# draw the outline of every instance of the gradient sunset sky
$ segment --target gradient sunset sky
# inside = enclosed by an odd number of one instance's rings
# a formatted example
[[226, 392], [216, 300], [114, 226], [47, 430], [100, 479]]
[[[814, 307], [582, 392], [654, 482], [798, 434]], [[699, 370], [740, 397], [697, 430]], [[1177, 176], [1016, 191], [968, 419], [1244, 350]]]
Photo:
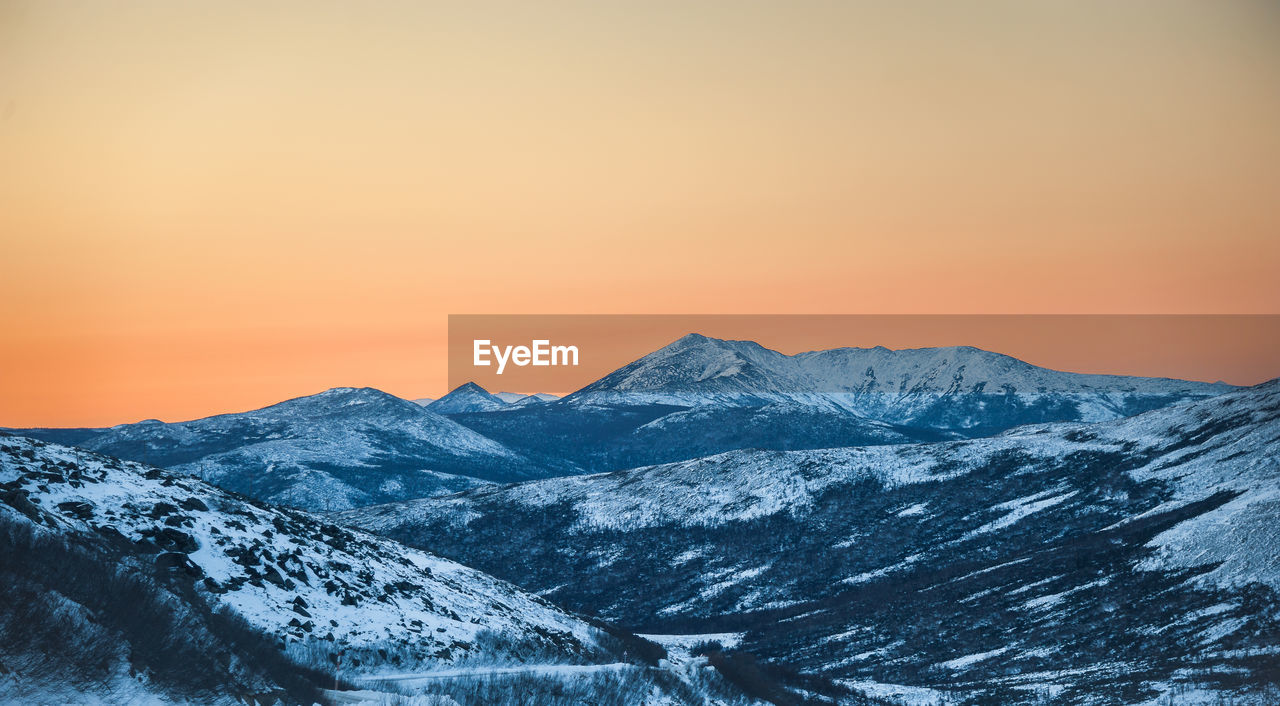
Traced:
[[173, 420], [246, 409], [339, 385], [371, 385], [407, 398], [444, 392], [446, 315], [462, 313], [1280, 313], [1280, 4], [1268, 0], [788, 2], [235, 2], [0, 0], [0, 426], [114, 424], [149, 417]]

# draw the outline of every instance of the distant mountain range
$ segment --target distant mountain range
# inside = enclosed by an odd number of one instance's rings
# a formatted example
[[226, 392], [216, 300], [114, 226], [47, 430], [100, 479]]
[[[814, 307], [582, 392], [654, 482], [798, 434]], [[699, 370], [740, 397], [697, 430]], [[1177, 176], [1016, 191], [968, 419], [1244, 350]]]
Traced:
[[512, 405], [530, 404], [554, 401], [561, 398], [559, 396], [548, 393], [538, 393], [528, 394], [508, 392], [496, 392], [493, 396]]
[[177, 423], [149, 421], [98, 430], [23, 430], [26, 436], [76, 444], [82, 448], [184, 472], [263, 501], [312, 510], [330, 510], [456, 491], [493, 481], [502, 482], [548, 475], [553, 472], [512, 450], [424, 407], [370, 388], [337, 388], [315, 395], [294, 399], [258, 410]]
[[973, 348], [938, 348], [903, 350], [846, 348], [788, 356], [751, 342], [722, 340], [691, 334], [608, 375], [561, 400], [525, 409], [482, 408], [478, 405], [436, 408], [472, 429], [532, 457], [560, 459], [594, 472], [688, 459], [740, 448], [805, 449], [983, 437], [1028, 423], [1117, 419], [1185, 400], [1210, 397], [1235, 389], [1228, 385], [1152, 378], [1076, 374], [1039, 368], [1010, 357]]
[[1232, 386], [1161, 379], [1075, 374], [1042, 369], [1003, 355], [966, 347], [893, 351], [886, 349], [840, 349], [787, 356], [750, 342], [717, 340], [692, 333], [562, 399], [549, 395], [492, 394], [471, 382], [424, 406], [368, 388], [338, 388], [253, 411], [169, 424], [152, 420], [105, 429], [30, 429], [11, 432], [186, 472], [258, 499], [310, 510], [334, 510], [456, 492], [481, 485], [612, 470], [697, 458], [735, 449], [755, 448], [789, 450], [921, 442], [988, 436], [1027, 423], [1111, 420], [1188, 399], [1200, 399], [1232, 390]]
[[[848, 684], [912, 684], [980, 703], [1027, 703], [1051, 693], [1055, 703], [1136, 703], [1204, 688], [1210, 701], [1225, 694], [1276, 695], [1280, 659], [1280, 380], [1115, 421], [1027, 426], [992, 438], [937, 443], [802, 451], [734, 451], [700, 459], [596, 475], [551, 479], [342, 513], [334, 519], [414, 545], [423, 545], [516, 582], [573, 609], [594, 612], [641, 632], [739, 633], [743, 650]], [[569, 404], [636, 379], [638, 367], [567, 400]], [[968, 351], [929, 353], [952, 363]], [[1158, 380], [1150, 385], [1165, 394], [1177, 384]]]
[[490, 393], [480, 386], [471, 381], [456, 388], [443, 397], [426, 405], [428, 409], [439, 414], [456, 414], [478, 412], [504, 411], [537, 405], [557, 400], [557, 396], [545, 393], [526, 394], [506, 392]]
[[1011, 357], [971, 347], [954, 347], [893, 350], [885, 348], [841, 348], [787, 356], [749, 341], [728, 341], [690, 334], [577, 391], [565, 401], [575, 404], [659, 404], [685, 406], [757, 406], [783, 401], [836, 407], [866, 418], [909, 427], [978, 433], [1033, 421], [1099, 421], [1131, 415], [1186, 398], [1200, 398], [1228, 392], [1232, 386], [1165, 379], [1069, 373], [1040, 368]]
[[1051, 371], [977, 348], [845, 349], [786, 355], [750, 343], [688, 335], [567, 396], [493, 394], [470, 382], [435, 400], [410, 402], [373, 389], [338, 388], [256, 410], [172, 424], [152, 420], [109, 428], [6, 430], [0, 448], [0, 700], [18, 703], [535, 703], [544, 706], [596, 703], [711, 706], [919, 704], [1277, 703], [1280, 678], [1280, 380], [1255, 387]]
[[[29, 439], [0, 437], [0, 664], [0, 702], [32, 704], [79, 703], [229, 704], [246, 703], [457, 703], [442, 695], [413, 701], [396, 686], [404, 672], [424, 674], [416, 686], [432, 686], [431, 673], [448, 674], [449, 683], [433, 690], [491, 704], [513, 689], [540, 703], [582, 703], [582, 697], [611, 692], [634, 704], [747, 704], [749, 700], [713, 674], [678, 672], [660, 646], [599, 623], [588, 623], [506, 583], [453, 562], [302, 513], [253, 503], [184, 475]], [[523, 681], [502, 684], [503, 668]]]

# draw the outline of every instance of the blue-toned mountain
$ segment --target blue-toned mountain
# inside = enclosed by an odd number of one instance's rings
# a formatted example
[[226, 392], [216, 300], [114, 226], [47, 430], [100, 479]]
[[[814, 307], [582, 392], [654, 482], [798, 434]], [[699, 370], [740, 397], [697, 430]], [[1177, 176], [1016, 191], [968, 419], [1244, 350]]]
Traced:
[[730, 450], [754, 448], [789, 450], [987, 437], [1023, 424], [1068, 421], [1102, 421], [1129, 416], [1182, 401], [1208, 398], [1235, 389], [1228, 385], [1155, 378], [1076, 374], [1041, 368], [1002, 354], [964, 347], [899, 350], [847, 348], [786, 355], [747, 341], [727, 341], [691, 334], [608, 375], [561, 400], [525, 408], [505, 408], [499, 413], [474, 410], [451, 415], [454, 419], [514, 449], [536, 457], [560, 459], [596, 472], [699, 457]]
[[191, 474], [228, 489], [265, 501], [312, 510], [331, 510], [458, 491], [484, 484], [547, 476], [557, 472], [422, 406], [370, 388], [337, 388], [315, 395], [293, 399], [258, 410], [169, 424], [153, 420], [101, 430], [76, 431], [72, 440], [66, 430], [25, 430], [18, 433], [58, 442], [65, 441], [90, 450]]
[[339, 520], [412, 544], [426, 544], [575, 609], [592, 611], [642, 632], [741, 633], [741, 649], [849, 683], [875, 682], [959, 690], [978, 703], [1027, 703], [1048, 694], [1063, 703], [1136, 703], [1203, 688], [1209, 701], [1246, 695], [1263, 704], [1280, 686], [1280, 380], [1263, 385], [1107, 422], [1031, 425], [989, 438], [937, 443], [799, 451], [746, 450], [632, 470], [531, 482], [342, 513]]

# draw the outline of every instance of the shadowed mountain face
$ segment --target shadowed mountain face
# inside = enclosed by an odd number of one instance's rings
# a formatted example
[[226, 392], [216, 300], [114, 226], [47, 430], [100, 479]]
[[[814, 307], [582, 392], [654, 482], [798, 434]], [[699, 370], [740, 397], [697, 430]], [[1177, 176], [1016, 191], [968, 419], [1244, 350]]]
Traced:
[[549, 475], [548, 471], [518, 453], [420, 405], [371, 389], [336, 388], [316, 395], [294, 399], [259, 410], [178, 423], [145, 422], [92, 431], [36, 430], [21, 433], [54, 441], [67, 441], [83, 448], [192, 474], [223, 487], [258, 499], [305, 509], [330, 510], [463, 490], [492, 481], [506, 481]]
[[737, 451], [689, 461], [590, 476], [553, 479], [342, 513], [340, 520], [412, 544], [422, 544], [511, 580], [573, 609], [588, 610], [645, 632], [742, 632], [742, 649], [832, 678], [957, 689], [980, 701], [1017, 702], [1052, 693], [1063, 702], [1137, 702], [1196, 685], [1217, 693], [1275, 694], [1280, 668], [1280, 381], [1115, 421], [1028, 426], [991, 438], [943, 443], [802, 451]]
[[558, 402], [526, 408], [483, 409], [481, 404], [459, 405], [453, 419], [531, 457], [562, 459], [594, 472], [689, 459], [741, 448], [804, 449], [985, 437], [1019, 425], [1060, 421], [1099, 421], [1129, 416], [1185, 400], [1206, 398], [1235, 389], [1227, 385], [1160, 379], [1078, 374], [1048, 370], [1002, 355], [972, 348], [888, 349], [839, 349], [788, 356], [750, 342], [719, 340], [691, 334], [609, 375]]

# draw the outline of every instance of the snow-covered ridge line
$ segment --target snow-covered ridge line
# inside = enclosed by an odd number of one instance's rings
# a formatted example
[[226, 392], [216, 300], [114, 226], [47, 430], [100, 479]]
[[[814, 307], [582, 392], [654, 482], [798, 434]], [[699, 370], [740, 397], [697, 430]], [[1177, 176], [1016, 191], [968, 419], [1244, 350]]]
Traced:
[[1234, 389], [1231, 385], [1157, 378], [1071, 373], [1038, 367], [1009, 356], [966, 346], [893, 350], [885, 348], [842, 348], [787, 355], [750, 341], [728, 341], [691, 334], [610, 374], [566, 398], [567, 402], [582, 404], [755, 404], [780, 399], [829, 406], [895, 422], [905, 421], [939, 399], [967, 395], [1011, 396], [1029, 404], [1047, 397], [1078, 405], [1080, 420], [1093, 421], [1119, 417], [1131, 397], [1210, 396]]
[[[256, 410], [176, 423], [151, 421], [94, 431], [65, 439], [82, 448], [188, 473], [229, 489], [272, 503], [316, 511], [334, 510], [404, 498], [454, 492], [493, 481], [540, 475], [540, 468], [526, 457], [481, 434], [417, 404], [371, 388], [334, 388], [318, 394], [290, 400]], [[60, 430], [17, 431], [61, 443]]]

